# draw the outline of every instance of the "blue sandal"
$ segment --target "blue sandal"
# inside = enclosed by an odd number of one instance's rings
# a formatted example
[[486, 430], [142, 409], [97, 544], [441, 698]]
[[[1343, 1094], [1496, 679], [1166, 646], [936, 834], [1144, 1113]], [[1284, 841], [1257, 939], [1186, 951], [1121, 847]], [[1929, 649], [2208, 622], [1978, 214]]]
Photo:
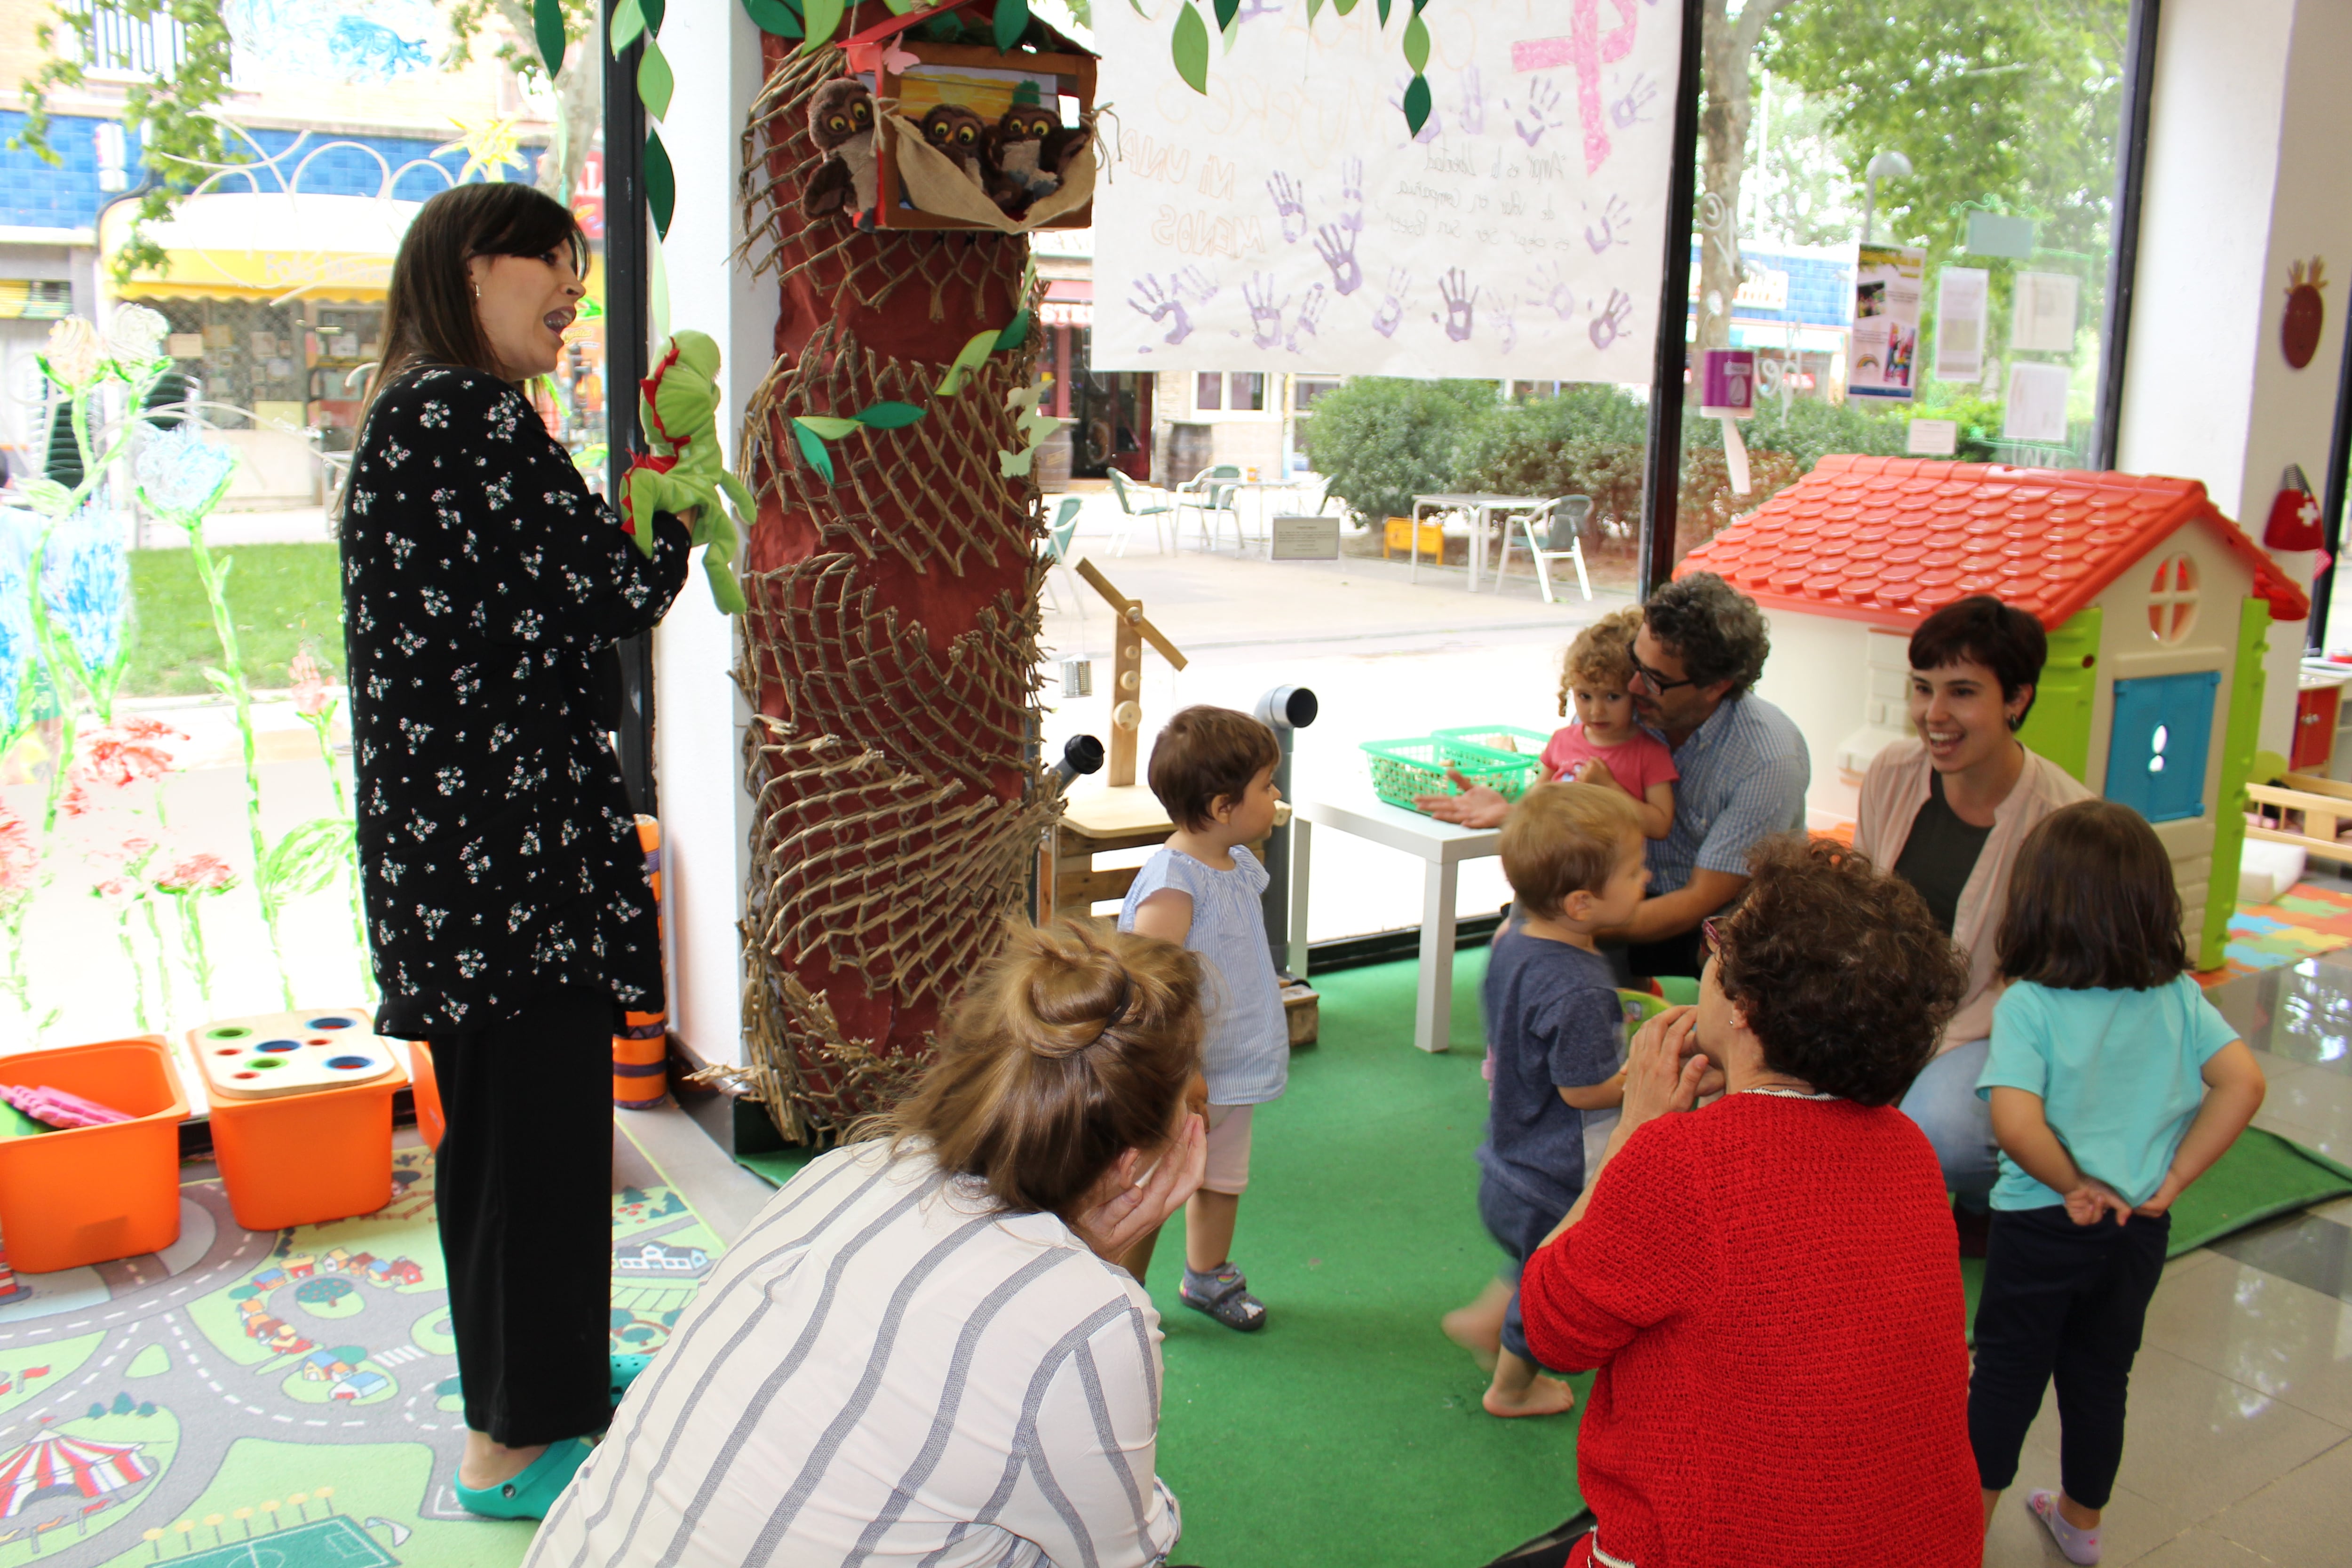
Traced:
[[652, 1358], [649, 1354], [629, 1353], [614, 1353], [609, 1356], [610, 1371], [610, 1394], [612, 1408], [617, 1409], [629, 1387], [650, 1363]]
[[478, 1515], [505, 1520], [543, 1519], [593, 1448], [585, 1438], [573, 1438], [552, 1444], [528, 1467], [499, 1486], [477, 1490], [453, 1479], [453, 1488], [462, 1507]]

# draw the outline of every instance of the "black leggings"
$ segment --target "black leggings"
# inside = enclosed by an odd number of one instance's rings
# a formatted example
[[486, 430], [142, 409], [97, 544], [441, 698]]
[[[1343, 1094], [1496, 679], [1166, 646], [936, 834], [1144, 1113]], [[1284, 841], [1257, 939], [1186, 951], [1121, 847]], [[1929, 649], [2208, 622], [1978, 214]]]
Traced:
[[2141, 1341], [2145, 1315], [2168, 1252], [2169, 1215], [2077, 1227], [2061, 1206], [1992, 1213], [1983, 1289], [1975, 1322], [1975, 1362], [1969, 1399], [1969, 1428], [1983, 1489], [2001, 1491], [2013, 1482], [2024, 1437], [2054, 1374], [2061, 1426], [2061, 1468], [2065, 1493], [2091, 1510], [2106, 1507], [2122, 1455], [2128, 1375]]
[[436, 1035], [430, 1045], [446, 1126], [436, 1163], [436, 1196], [467, 1426], [509, 1446], [524, 1447], [597, 1433], [608, 1425], [612, 1173], [611, 1041], [622, 1016], [608, 994], [568, 987], [541, 994], [512, 1017], [476, 1029]]

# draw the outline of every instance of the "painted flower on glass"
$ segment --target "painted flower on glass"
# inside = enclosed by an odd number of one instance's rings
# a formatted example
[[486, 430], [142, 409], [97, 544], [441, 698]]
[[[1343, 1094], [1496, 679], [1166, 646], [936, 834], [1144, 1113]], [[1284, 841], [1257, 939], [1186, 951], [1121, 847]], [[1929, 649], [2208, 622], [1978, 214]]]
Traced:
[[219, 857], [209, 853], [200, 853], [182, 859], [156, 877], [155, 883], [160, 890], [173, 895], [211, 894], [225, 891], [236, 885], [237, 879], [230, 866]]
[[110, 668], [121, 650], [129, 586], [128, 559], [116, 514], [87, 508], [60, 524], [50, 537], [45, 556], [41, 584], [44, 602], [87, 669]]
[[66, 317], [56, 321], [50, 331], [43, 358], [50, 377], [69, 391], [79, 390], [93, 381], [106, 358], [105, 349], [90, 321], [80, 317]]
[[35, 647], [22, 570], [14, 563], [0, 559], [0, 741], [5, 741], [19, 722], [22, 705], [29, 693], [31, 665]]
[[127, 364], [137, 364], [154, 359], [170, 330], [169, 321], [158, 312], [142, 305], [120, 305], [113, 314], [107, 333], [107, 346], [114, 358]]
[[0, 910], [7, 909], [34, 890], [40, 860], [39, 849], [26, 824], [0, 807]]
[[137, 463], [138, 477], [147, 501], [161, 510], [184, 516], [205, 510], [235, 471], [238, 459], [235, 451], [224, 444], [207, 439], [192, 426], [184, 425], [148, 437]]
[[[156, 781], [173, 770], [173, 759], [171, 744], [189, 740], [184, 733], [154, 719], [135, 716], [89, 733], [78, 747], [76, 759], [69, 771], [64, 810], [76, 816], [95, 808], [89, 794], [93, 786], [120, 790], [137, 783]], [[143, 839], [134, 843], [152, 848]]]

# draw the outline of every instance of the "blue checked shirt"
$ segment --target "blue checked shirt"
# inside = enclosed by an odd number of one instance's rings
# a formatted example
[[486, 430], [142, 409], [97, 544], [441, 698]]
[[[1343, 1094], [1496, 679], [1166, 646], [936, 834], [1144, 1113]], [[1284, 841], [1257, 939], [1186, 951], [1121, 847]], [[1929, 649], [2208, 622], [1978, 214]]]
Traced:
[[1672, 753], [1679, 773], [1672, 828], [1666, 838], [1649, 841], [1645, 851], [1653, 897], [1682, 889], [1698, 868], [1748, 876], [1749, 850], [1761, 839], [1805, 826], [1810, 757], [1802, 734], [1782, 710], [1751, 693], [1727, 700]]

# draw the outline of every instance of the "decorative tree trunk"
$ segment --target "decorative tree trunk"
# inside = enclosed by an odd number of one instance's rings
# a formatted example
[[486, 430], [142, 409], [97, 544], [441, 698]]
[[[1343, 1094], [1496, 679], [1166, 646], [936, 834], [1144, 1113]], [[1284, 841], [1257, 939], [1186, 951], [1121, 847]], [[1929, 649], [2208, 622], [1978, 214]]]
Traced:
[[[846, 68], [837, 48], [802, 57], [794, 41], [765, 37], [768, 82], [745, 133], [742, 191], [751, 261], [777, 275], [782, 297], [773, 366], [746, 413], [743, 458], [760, 508], [742, 564], [747, 599], [737, 679], [756, 708], [744, 763], [756, 805], [746, 906], [744, 1020], [754, 1089], [789, 1138], [822, 1137], [897, 1098], [924, 1065], [941, 1008], [1024, 905], [1039, 829], [1056, 807], [1055, 792], [1035, 763], [1040, 520], [1034, 480], [1002, 475], [997, 452], [1021, 446], [1005, 398], [1032, 381], [1035, 343], [991, 357], [956, 396], [934, 392], [957, 353], [980, 331], [1006, 326], [1024, 306], [1025, 237], [962, 231], [857, 230], [843, 213], [806, 218], [799, 196], [820, 158], [806, 124], [809, 98]], [[827, 482], [797, 451], [793, 416], [847, 416], [886, 399], [923, 405], [925, 416], [902, 429], [860, 431], [831, 446], [836, 482]], [[867, 4], [847, 24], [852, 31], [888, 13]]]
[[1695, 350], [1727, 347], [1734, 299], [1744, 274], [1739, 236], [1741, 186], [1752, 110], [1751, 66], [1763, 28], [1787, 0], [1747, 0], [1736, 20], [1727, 16], [1727, 0], [1705, 0], [1702, 131], [1702, 192], [1693, 230], [1701, 248]]

